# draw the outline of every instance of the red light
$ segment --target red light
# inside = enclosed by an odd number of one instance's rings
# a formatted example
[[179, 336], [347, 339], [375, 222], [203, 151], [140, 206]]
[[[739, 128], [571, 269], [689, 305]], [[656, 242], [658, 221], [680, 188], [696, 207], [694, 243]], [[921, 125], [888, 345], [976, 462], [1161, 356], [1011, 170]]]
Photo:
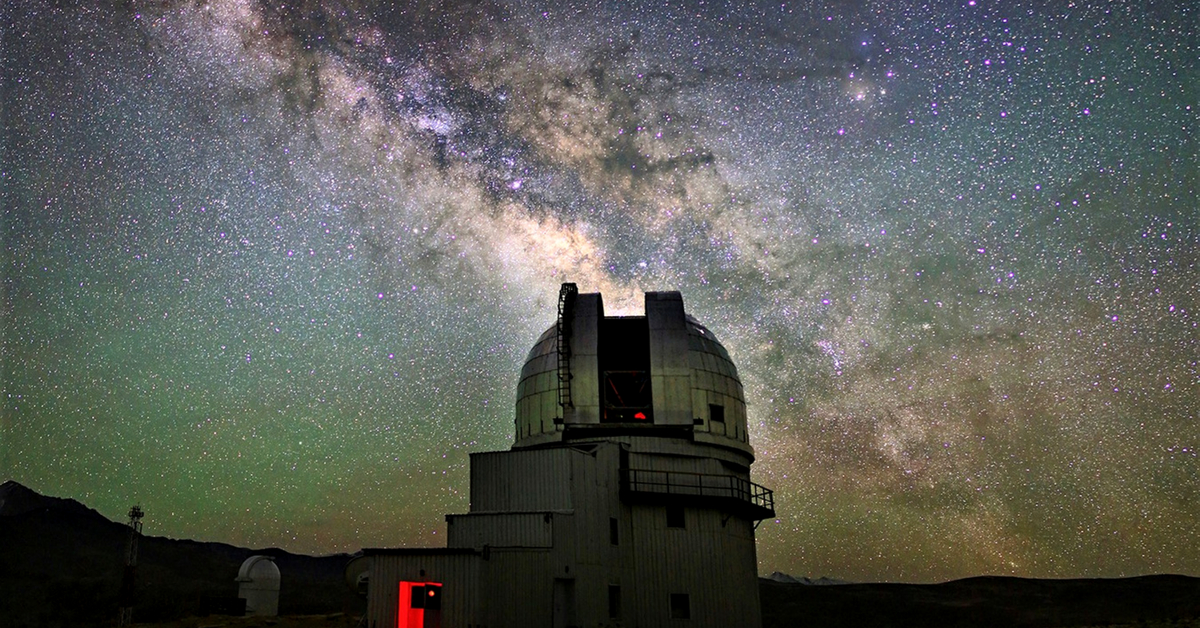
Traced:
[[641, 412], [637, 412], [634, 416], [635, 419], [642, 420], [646, 420], [646, 417], [647, 418], [645, 414]]
[[428, 592], [428, 596], [432, 597], [436, 594], [434, 590], [430, 589]]

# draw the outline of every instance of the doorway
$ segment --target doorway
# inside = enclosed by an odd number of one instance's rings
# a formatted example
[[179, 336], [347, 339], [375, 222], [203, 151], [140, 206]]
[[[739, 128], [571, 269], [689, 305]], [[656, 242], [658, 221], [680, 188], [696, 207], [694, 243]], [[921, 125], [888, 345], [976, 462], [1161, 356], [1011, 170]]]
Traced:
[[399, 604], [397, 620], [397, 628], [441, 628], [441, 605], [442, 587], [441, 583], [431, 582], [418, 582], [400, 581]]
[[556, 578], [554, 582], [553, 595], [553, 628], [577, 628], [575, 614], [575, 579]]

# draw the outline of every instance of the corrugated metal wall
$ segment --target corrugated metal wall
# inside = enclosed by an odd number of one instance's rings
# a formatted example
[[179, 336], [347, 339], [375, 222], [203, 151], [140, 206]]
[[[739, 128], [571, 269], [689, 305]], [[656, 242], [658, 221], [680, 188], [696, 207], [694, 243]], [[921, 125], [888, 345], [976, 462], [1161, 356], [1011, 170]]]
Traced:
[[631, 592], [638, 615], [638, 625], [644, 628], [677, 625], [670, 617], [670, 593], [685, 593], [689, 595], [692, 626], [761, 626], [756, 561], [752, 525], [747, 520], [729, 517], [717, 509], [685, 508], [686, 528], [667, 528], [665, 508], [656, 506], [631, 506], [630, 511], [637, 587]]
[[[574, 516], [555, 518], [555, 561], [566, 562], [573, 556], [576, 581], [577, 613], [582, 625], [667, 626], [761, 626], [753, 523], [715, 507], [693, 506], [684, 507], [686, 528], [667, 528], [665, 506], [622, 504], [619, 489], [621, 445], [612, 443], [599, 446], [592, 455], [575, 454], [572, 458]], [[731, 473], [728, 466], [713, 458], [629, 452], [627, 458], [628, 465], [667, 470], [727, 474], [741, 477], [749, 474]], [[692, 619], [685, 622], [670, 619], [670, 593], [688, 593]], [[621, 587], [622, 617], [617, 623], [608, 620], [607, 597], [609, 584]], [[609, 524], [611, 518], [618, 518], [618, 544], [611, 544]], [[556, 563], [554, 575], [561, 576], [563, 568]]]
[[555, 571], [551, 552], [547, 550], [512, 550], [498, 549], [490, 553], [490, 557], [483, 565], [484, 576], [481, 589], [484, 616], [487, 620], [487, 628], [550, 627], [552, 623], [552, 588]]
[[497, 514], [473, 514], [448, 516], [448, 547], [482, 549], [486, 544], [492, 548], [505, 547], [548, 548], [552, 546], [554, 517], [549, 513], [530, 513], [508, 514]]
[[558, 510], [568, 510], [572, 507], [570, 497], [570, 449], [545, 449], [471, 454], [471, 512], [513, 511], [520, 512]]

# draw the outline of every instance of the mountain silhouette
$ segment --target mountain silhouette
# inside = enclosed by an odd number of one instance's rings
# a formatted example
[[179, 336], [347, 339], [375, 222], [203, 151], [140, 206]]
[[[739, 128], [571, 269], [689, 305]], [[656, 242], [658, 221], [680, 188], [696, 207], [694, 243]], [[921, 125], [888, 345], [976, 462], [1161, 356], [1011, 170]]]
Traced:
[[[1064, 628], [1118, 624], [1200, 626], [1200, 578], [1178, 575], [1158, 575], [1113, 579], [1031, 579], [983, 576], [938, 584], [849, 583], [823, 578], [815, 580], [778, 573], [759, 579], [764, 628], [827, 627], [894, 628], [912, 626], [935, 628]], [[9, 628], [114, 625], [128, 530], [75, 500], [44, 496], [16, 482], [0, 483], [0, 625]], [[343, 612], [360, 616], [366, 603], [346, 586], [343, 573], [351, 555], [315, 557], [292, 554], [276, 548], [252, 550], [226, 544], [143, 536], [140, 541], [134, 623], [163, 622], [200, 614], [237, 595], [237, 569], [249, 555], [272, 555], [282, 574], [279, 611], [283, 615], [312, 615]]]
[[[128, 534], [128, 525], [111, 521], [75, 500], [44, 496], [12, 480], [0, 485], [0, 592], [0, 624], [10, 628], [96, 625], [115, 621]], [[277, 548], [247, 549], [221, 543], [201, 542], [143, 535], [139, 543], [134, 623], [169, 620], [199, 614], [214, 601], [237, 597], [236, 577], [242, 561], [253, 555], [272, 555], [282, 574], [280, 614], [361, 613], [366, 604], [344, 584], [344, 569], [351, 556], [343, 554], [319, 557], [292, 554]]]
[[35, 511], [45, 511], [52, 510], [59, 513], [69, 513], [81, 516], [91, 515], [107, 522], [108, 520], [95, 511], [74, 500], [41, 495], [17, 482], [10, 480], [0, 484], [0, 517], [7, 517], [16, 516]]

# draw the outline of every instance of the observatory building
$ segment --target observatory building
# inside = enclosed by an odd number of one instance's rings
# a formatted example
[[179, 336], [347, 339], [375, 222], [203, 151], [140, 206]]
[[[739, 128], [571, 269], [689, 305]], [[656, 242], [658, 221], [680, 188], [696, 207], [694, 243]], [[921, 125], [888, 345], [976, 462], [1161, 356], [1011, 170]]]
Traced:
[[572, 627], [760, 626], [761, 622], [754, 532], [757, 521], [774, 516], [773, 492], [750, 481], [753, 451], [748, 442], [745, 400], [735, 365], [712, 333], [686, 313], [679, 292], [646, 292], [644, 316], [607, 317], [600, 294], [578, 294], [574, 283], [561, 286], [557, 321], [536, 341], [523, 368], [517, 390], [514, 444], [510, 450], [471, 454], [469, 513], [447, 515], [447, 548], [367, 549], [349, 569], [369, 574], [368, 625], [372, 628], [493, 628], [527, 626]]

